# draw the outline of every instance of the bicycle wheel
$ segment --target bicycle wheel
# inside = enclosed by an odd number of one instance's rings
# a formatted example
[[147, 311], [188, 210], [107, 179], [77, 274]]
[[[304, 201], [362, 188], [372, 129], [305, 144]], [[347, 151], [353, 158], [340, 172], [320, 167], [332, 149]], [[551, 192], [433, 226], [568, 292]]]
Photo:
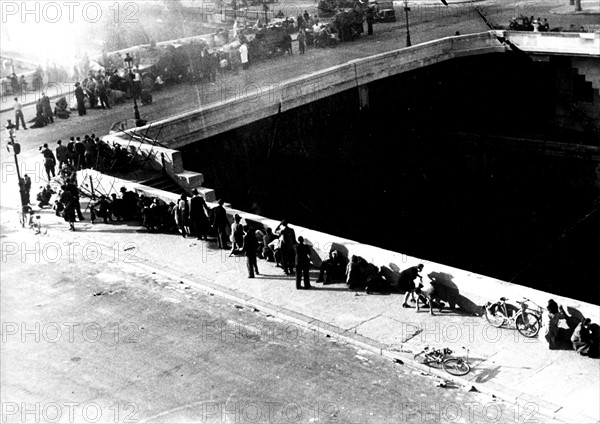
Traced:
[[533, 338], [539, 333], [540, 327], [540, 321], [538, 316], [534, 314], [526, 312], [523, 312], [517, 317], [515, 322], [517, 330], [524, 336], [529, 338]]
[[441, 361], [434, 358], [432, 358], [423, 352], [422, 352], [415, 355], [414, 356], [414, 360], [419, 363], [431, 367], [440, 369], [444, 366], [443, 365]]
[[445, 371], [453, 375], [460, 376], [464, 375], [470, 372], [471, 368], [470, 364], [461, 358], [448, 358], [443, 363], [443, 367]]
[[502, 326], [505, 322], [506, 318], [500, 310], [498, 304], [494, 304], [487, 307], [485, 307], [485, 315], [488, 322], [493, 326], [498, 328]]

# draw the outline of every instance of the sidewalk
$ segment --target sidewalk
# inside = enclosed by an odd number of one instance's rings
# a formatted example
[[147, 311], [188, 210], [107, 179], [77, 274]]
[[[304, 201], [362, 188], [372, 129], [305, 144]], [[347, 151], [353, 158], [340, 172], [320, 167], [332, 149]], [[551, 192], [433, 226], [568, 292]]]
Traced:
[[[42, 221], [49, 234], [41, 236], [41, 242], [62, 239], [71, 243], [96, 243], [111, 252], [117, 242], [125, 262], [133, 261], [148, 272], [162, 274], [199, 290], [228, 298], [239, 304], [255, 308], [300, 325], [309, 327], [394, 360], [398, 359], [407, 366], [420, 367], [413, 360], [413, 354], [427, 345], [434, 347], [449, 347], [460, 355], [463, 345], [469, 349], [473, 371], [464, 377], [453, 377], [443, 371], [426, 370], [430, 373], [503, 399], [518, 404], [520, 423], [528, 417], [544, 423], [550, 417], [562, 422], [599, 422], [598, 399], [600, 395], [600, 383], [598, 375], [598, 360], [581, 357], [571, 350], [549, 351], [543, 338], [526, 339], [513, 329], [497, 329], [488, 325], [484, 317], [467, 316], [455, 311], [446, 310], [431, 317], [424, 307], [418, 315], [414, 309], [400, 308], [402, 298], [399, 294], [383, 295], [368, 295], [347, 290], [344, 283], [325, 285], [315, 283], [317, 271], [311, 270], [312, 291], [296, 291], [294, 278], [286, 276], [270, 262], [259, 261], [260, 274], [253, 280], [247, 279], [245, 257], [230, 256], [228, 251], [217, 250], [215, 241], [200, 241], [175, 235], [148, 233], [138, 225], [130, 223], [109, 224], [91, 223], [87, 212], [85, 221], [76, 224], [77, 232], [66, 232], [67, 224], [47, 209], [42, 214]], [[502, 286], [492, 286], [488, 289], [490, 299], [496, 299], [503, 295]], [[424, 274], [436, 271], [436, 264], [426, 263]], [[295, 227], [297, 236], [303, 235], [302, 229]], [[414, 265], [408, 261], [404, 267]]]

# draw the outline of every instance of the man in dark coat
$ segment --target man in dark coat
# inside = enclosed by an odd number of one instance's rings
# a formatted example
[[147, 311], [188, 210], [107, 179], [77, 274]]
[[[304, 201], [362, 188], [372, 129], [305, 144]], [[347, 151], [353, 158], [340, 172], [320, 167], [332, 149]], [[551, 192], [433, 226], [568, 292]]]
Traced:
[[25, 174], [23, 178], [23, 187], [25, 196], [24, 196], [27, 201], [25, 204], [30, 204], [30, 196], [31, 184], [31, 180], [27, 173]]
[[79, 116], [83, 116], [86, 115], [85, 101], [85, 97], [83, 89], [80, 83], [76, 81], [75, 86], [75, 91], [74, 93], [77, 101], [77, 105]]
[[71, 193], [71, 200], [74, 210], [77, 214], [77, 218], [81, 221], [85, 220], [85, 219], [82, 213], [79, 198], [79, 190], [75, 180], [69, 180], [66, 185], [66, 190]]
[[292, 274], [294, 266], [294, 247], [296, 243], [296, 238], [294, 230], [288, 226], [288, 222], [284, 219], [277, 228], [275, 232], [280, 237], [281, 241], [281, 247], [282, 263], [283, 269], [285, 274]]
[[49, 97], [44, 93], [42, 93], [42, 97], [41, 100], [43, 109], [43, 113], [46, 121], [46, 123], [52, 123], [54, 122], [53, 117], [53, 112], [51, 106]]
[[85, 146], [83, 142], [81, 141], [80, 137], [77, 137], [76, 142], [74, 146], [76, 154], [75, 166], [77, 170], [79, 170], [85, 168]]
[[99, 100], [100, 106], [104, 109], [110, 109], [109, 101], [107, 95], [106, 84], [104, 80], [100, 80], [97, 85], [96, 89]]
[[304, 277], [304, 288], [309, 289], [311, 288], [309, 276], [309, 272], [311, 252], [309, 246], [304, 244], [304, 239], [301, 235], [298, 239], [298, 243], [294, 247], [295, 255], [296, 277], [296, 288], [301, 290], [301, 278]]
[[66, 185], [62, 185], [62, 193], [59, 201], [63, 207], [63, 216], [65, 221], [69, 223], [69, 231], [75, 231], [75, 225], [74, 227], [75, 217], [75, 210], [72, 195], [72, 193], [68, 190]]
[[259, 273], [257, 265], [257, 257], [258, 241], [256, 237], [255, 231], [247, 225], [243, 227], [244, 231], [243, 244], [242, 249], [245, 253], [247, 260], [248, 278], [255, 278], [255, 272], [258, 276]]
[[48, 144], [44, 144], [40, 149], [41, 152], [44, 158], [44, 166], [48, 177], [48, 181], [50, 181], [52, 177], [56, 177], [55, 171], [56, 159], [52, 151], [48, 148]]
[[213, 216], [212, 224], [214, 229], [217, 231], [217, 239], [218, 247], [222, 249], [229, 249], [227, 241], [227, 228], [229, 224], [226, 211], [223, 206], [224, 202], [223, 200], [218, 200], [218, 206], [212, 210]]
[[192, 190], [193, 197], [189, 200], [190, 207], [189, 216], [191, 223], [193, 234], [200, 240], [208, 240], [208, 219], [207, 214], [209, 210], [203, 197], [199, 193], [197, 189]]
[[59, 166], [59, 173], [65, 163], [67, 163], [68, 159], [67, 152], [67, 147], [62, 145], [62, 141], [58, 139], [57, 144], [57, 146], [55, 150], [56, 154], [56, 159], [58, 160]]
[[423, 264], [419, 264], [409, 268], [401, 272], [398, 281], [398, 288], [406, 290], [402, 306], [405, 307], [410, 307], [407, 303], [409, 295], [413, 294], [413, 301], [414, 299], [414, 294], [416, 287], [414, 280], [418, 277], [422, 281], [422, 277], [420, 273], [423, 269]]

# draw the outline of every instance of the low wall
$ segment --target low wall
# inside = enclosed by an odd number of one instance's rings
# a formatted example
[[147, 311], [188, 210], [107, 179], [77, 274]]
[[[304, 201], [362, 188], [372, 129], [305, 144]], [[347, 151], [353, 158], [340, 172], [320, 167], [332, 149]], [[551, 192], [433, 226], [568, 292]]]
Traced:
[[499, 35], [504, 36], [522, 50], [529, 53], [576, 56], [589, 56], [600, 57], [600, 32], [588, 33], [570, 33], [540, 32], [502, 31], [498, 31]]
[[[313, 249], [313, 264], [319, 267], [321, 260], [327, 258], [330, 249], [335, 248], [348, 258], [352, 255], [358, 255], [379, 267], [388, 281], [395, 282], [400, 271], [420, 263], [425, 265], [423, 274], [436, 279], [444, 288], [443, 295], [451, 300], [459, 307], [467, 312], [475, 314], [481, 313], [481, 308], [487, 301], [496, 300], [503, 296], [509, 299], [509, 303], [526, 297], [543, 306], [545, 306], [550, 297], [570, 311], [577, 311], [594, 322], [600, 322], [600, 306], [583, 302], [518, 285], [437, 263], [368, 245], [351, 240], [296, 226], [291, 223], [291, 227], [295, 230], [297, 236], [303, 236]], [[142, 185], [119, 180], [101, 174], [92, 170], [80, 171], [80, 181], [90, 177], [105, 190], [113, 186], [116, 193], [122, 185], [140, 194], [159, 198], [166, 202], [176, 202], [178, 195]], [[274, 230], [280, 222], [274, 220], [227, 207], [228, 218], [232, 223], [234, 214], [239, 214], [246, 223], [256, 228], [269, 227]], [[208, 202], [209, 207], [216, 207], [216, 203]], [[400, 307], [400, 298], [397, 305]]]
[[173, 148], [180, 148], [186, 145], [279, 113], [368, 83], [414, 69], [462, 56], [505, 51], [506, 47], [499, 43], [495, 31], [445, 38], [356, 60], [268, 86], [254, 86], [244, 87], [241, 93], [228, 93], [229, 99], [189, 112], [128, 131], [132, 134], [146, 134], [153, 139], [160, 135], [161, 143]]

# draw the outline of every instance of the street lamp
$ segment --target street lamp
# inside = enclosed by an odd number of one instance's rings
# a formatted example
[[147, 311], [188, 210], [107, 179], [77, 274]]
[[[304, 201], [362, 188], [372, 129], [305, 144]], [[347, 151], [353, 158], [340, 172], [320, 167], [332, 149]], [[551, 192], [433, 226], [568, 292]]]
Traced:
[[6, 147], [8, 152], [13, 154], [17, 173], [19, 190], [21, 201], [21, 205], [22, 207], [26, 206], [27, 202], [25, 200], [25, 188], [22, 181], [20, 171], [18, 160], [18, 155], [20, 152], [20, 144], [15, 142], [14, 130], [16, 127], [9, 118], [5, 127], [9, 140]]
[[408, 5], [408, 0], [404, 0], [404, 8], [406, 20], [406, 47], [410, 47], [411, 45], [410, 33], [409, 28], [409, 17], [408, 12], [410, 11], [410, 7]]
[[133, 95], [136, 126], [141, 119], [141, 118], [139, 113], [133, 81], [134, 76], [132, 71], [133, 67], [133, 58], [127, 52], [124, 59], [125, 67], [129, 72], [129, 77], [132, 95]]

